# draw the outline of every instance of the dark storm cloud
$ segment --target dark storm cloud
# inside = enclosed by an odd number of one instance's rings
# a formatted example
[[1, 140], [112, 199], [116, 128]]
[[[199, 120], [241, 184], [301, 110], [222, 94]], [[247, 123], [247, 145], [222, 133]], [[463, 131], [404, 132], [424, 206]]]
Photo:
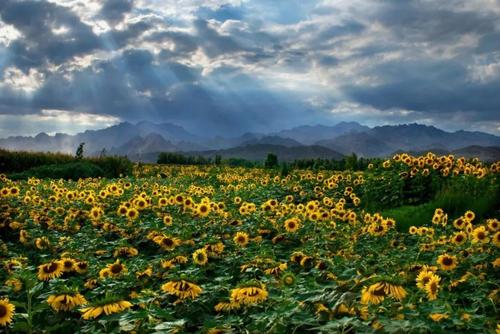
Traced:
[[130, 12], [133, 8], [134, 2], [133, 0], [106, 0], [102, 6], [99, 14], [112, 24], [120, 23], [123, 19], [126, 13]]
[[222, 54], [233, 53], [244, 51], [248, 51], [244, 47], [239, 44], [233, 37], [219, 34], [215, 29], [211, 28], [206, 20], [198, 19], [194, 21], [194, 26], [196, 30], [198, 41], [201, 45], [206, 54], [210, 57], [214, 57], [218, 56]]
[[[23, 1], [3, 0], [0, 4], [0, 17], [6, 23], [12, 25], [23, 34], [23, 38], [15, 41], [9, 48], [12, 61], [17, 67], [24, 69], [39, 66], [46, 61], [59, 64], [76, 55], [84, 54], [98, 47], [99, 43], [98, 39], [93, 32], [90, 26], [83, 23], [77, 15], [68, 9], [45, 1]], [[65, 34], [56, 35], [53, 30], [61, 28], [67, 30]]]
[[[10, 44], [7, 51], [11, 63], [24, 71], [34, 67], [40, 67], [49, 63], [60, 65], [76, 56], [82, 56], [99, 49], [115, 49], [123, 47], [129, 42], [150, 28], [151, 24], [147, 20], [127, 25], [125, 30], [111, 30], [98, 37], [94, 32], [91, 26], [82, 22], [79, 16], [68, 8], [44, 1], [21, 1], [5, 0], [0, 3], [0, 17], [6, 23], [12, 25], [23, 34], [22, 38], [16, 40]], [[57, 29], [62, 29], [62, 33], [56, 33]]]
[[358, 86], [346, 85], [343, 90], [354, 100], [383, 109], [398, 108], [432, 114], [437, 113], [446, 113], [456, 111], [473, 111], [477, 112], [478, 119], [488, 119], [497, 114], [500, 103], [500, 80], [485, 83], [470, 81], [463, 63], [454, 61], [423, 61], [407, 61], [393, 62], [378, 66], [371, 70], [373, 74], [382, 79], [386, 83], [376, 86]]
[[449, 7], [440, 7], [438, 2], [433, 5], [423, 1], [385, 1], [384, 5], [378, 10], [373, 18], [387, 27], [395, 34], [402, 39], [408, 40], [434, 43], [443, 42], [447, 44], [451, 43], [465, 34], [477, 34], [482, 35], [495, 30], [495, 26], [498, 19], [498, 15], [493, 13], [486, 13], [468, 10], [466, 11], [454, 11], [460, 7], [457, 2], [457, 8]]
[[[500, 79], [497, 72], [485, 81], [474, 78], [476, 56], [491, 52], [498, 54], [500, 46], [496, 37], [500, 37], [498, 15], [493, 11], [455, 10], [460, 8], [457, 2], [457, 8], [436, 5], [430, 6], [419, 1], [403, 2], [387, 2], [370, 17], [384, 26], [390, 32], [385, 45], [368, 46], [358, 51], [355, 57], [365, 59], [371, 56], [391, 51], [402, 53], [398, 59], [379, 63], [375, 62], [360, 70], [358, 74], [377, 78], [378, 83], [365, 85], [348, 83], [342, 86], [343, 92], [352, 100], [384, 110], [392, 108], [417, 111], [422, 118], [440, 117], [439, 114], [446, 115], [455, 112], [466, 112], [470, 121], [499, 120], [500, 94]], [[469, 38], [475, 42], [461, 46], [460, 41], [465, 38]], [[446, 48], [454, 49], [447, 56]]]

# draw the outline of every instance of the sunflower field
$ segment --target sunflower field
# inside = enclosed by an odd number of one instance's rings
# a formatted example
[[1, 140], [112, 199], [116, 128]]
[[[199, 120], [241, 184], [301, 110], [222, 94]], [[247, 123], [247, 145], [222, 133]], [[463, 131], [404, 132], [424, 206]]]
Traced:
[[476, 185], [492, 188], [497, 195], [500, 162], [487, 165], [479, 161], [431, 154], [418, 157], [402, 154], [370, 166], [366, 172], [293, 170], [285, 176], [272, 169], [213, 166], [177, 166], [147, 165], [135, 166], [134, 176], [114, 179], [89, 178], [70, 181], [32, 178], [14, 181], [2, 174], [0, 179], [0, 332], [17, 333], [404, 333], [499, 333], [500, 271], [500, 241], [499, 198], [488, 196], [494, 207], [480, 212], [466, 205], [450, 212], [443, 207], [432, 207], [432, 213], [405, 226], [376, 208], [375, 202], [388, 208], [429, 202], [439, 184], [461, 183], [469, 190]]

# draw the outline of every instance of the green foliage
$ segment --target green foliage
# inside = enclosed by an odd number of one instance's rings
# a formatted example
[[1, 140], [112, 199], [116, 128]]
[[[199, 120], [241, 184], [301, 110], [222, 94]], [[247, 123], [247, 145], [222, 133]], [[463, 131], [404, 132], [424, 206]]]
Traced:
[[273, 154], [274, 153], [269, 153], [264, 163], [265, 168], [274, 168], [278, 166], [278, 159], [277, 155]]
[[75, 161], [74, 157], [70, 155], [59, 153], [30, 152], [18, 151], [11, 151], [0, 149], [0, 172], [4, 173], [19, 172], [35, 167], [43, 165], [56, 164], [62, 164]]
[[105, 157], [93, 158], [86, 159], [86, 160], [99, 167], [103, 172], [102, 176], [110, 178], [116, 178], [128, 175], [131, 175], [133, 168], [133, 164], [128, 158], [115, 156], [111, 157]]
[[[12, 177], [17, 179], [40, 175], [47, 175], [43, 177], [60, 178], [68, 178], [77, 179], [86, 175], [92, 175], [113, 178], [132, 174], [133, 163], [125, 157], [107, 157], [77, 158], [70, 155], [58, 153], [27, 152], [19, 151], [10, 151], [0, 149], [0, 172], [9, 174], [16, 173]], [[71, 171], [72, 166], [78, 166], [76, 171]], [[83, 174], [79, 176], [77, 171], [81, 171]], [[58, 172], [59, 173], [67, 177], [58, 176]], [[72, 163], [82, 163], [74, 165]]]
[[358, 158], [355, 154], [338, 160], [330, 159], [323, 159], [319, 158], [315, 159], [302, 159], [296, 160], [291, 163], [291, 167], [295, 169], [311, 169], [316, 171], [319, 170], [343, 170], [362, 171], [367, 170], [369, 164], [375, 164], [379, 165], [381, 160], [377, 158]]
[[157, 162], [159, 164], [167, 164], [190, 165], [202, 165], [211, 164], [211, 159], [208, 159], [202, 156], [188, 156], [181, 153], [173, 152], [163, 152], [158, 155]]
[[[413, 206], [407, 205], [391, 208], [383, 211], [382, 215], [394, 218], [398, 223], [398, 228], [403, 231], [408, 229], [412, 225], [418, 226], [425, 222], [429, 221], [432, 217], [436, 208], [440, 208], [447, 212], [451, 220], [463, 214], [465, 208], [473, 211], [478, 219], [484, 219], [491, 215], [492, 212], [498, 212], [500, 209], [500, 188], [498, 184], [496, 175], [480, 179], [470, 176], [463, 176], [445, 181], [441, 190], [435, 193], [431, 200], [423, 204]], [[425, 201], [426, 197], [421, 200]]]
[[416, 205], [424, 203], [434, 198], [439, 190], [441, 190], [444, 184], [444, 178], [437, 173], [432, 172], [427, 177], [419, 173], [413, 177], [403, 176], [399, 173], [392, 171], [378, 170], [371, 173], [367, 173], [362, 195], [362, 203], [364, 203], [364, 207], [370, 210], [377, 210], [398, 207], [404, 205]]
[[74, 162], [65, 164], [53, 165], [45, 165], [33, 168], [23, 172], [10, 175], [12, 180], [26, 179], [30, 177], [57, 179], [68, 179], [77, 180], [80, 178], [92, 178], [101, 176], [105, 176], [104, 171], [98, 166], [89, 162], [82, 161], [80, 162]]
[[78, 147], [75, 154], [75, 158], [78, 160], [80, 160], [84, 157], [83, 156], [84, 149], [83, 149], [85, 144], [83, 141]]
[[227, 158], [229, 159], [224, 159], [222, 162], [223, 165], [234, 167], [245, 167], [250, 168], [254, 167], [259, 166], [259, 163], [257, 162], [252, 161], [244, 159], [238, 158]]

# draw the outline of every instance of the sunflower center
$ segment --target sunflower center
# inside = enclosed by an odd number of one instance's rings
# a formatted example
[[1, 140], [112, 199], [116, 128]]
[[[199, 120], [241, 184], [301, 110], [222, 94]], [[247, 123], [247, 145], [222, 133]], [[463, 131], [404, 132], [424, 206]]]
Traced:
[[64, 263], [64, 267], [67, 268], [72, 268], [73, 266], [73, 262], [69, 261], [65, 261]]
[[480, 239], [484, 239], [485, 238], [485, 234], [483, 232], [479, 232], [477, 235], [477, 238]]
[[376, 296], [385, 296], [384, 286], [382, 286], [378, 288], [373, 291], [373, 294]]
[[52, 273], [56, 271], [58, 266], [57, 265], [56, 263], [51, 263], [50, 265], [46, 266], [45, 265], [43, 269], [45, 273]]
[[430, 285], [430, 289], [433, 294], [435, 294], [437, 290], [437, 284], [434, 282], [433, 281]]
[[462, 235], [457, 235], [456, 240], [456, 241], [461, 242], [463, 240], [463, 236]]
[[453, 264], [453, 260], [451, 258], [447, 257], [445, 257], [442, 262], [444, 265], [449, 266]]
[[7, 313], [7, 307], [5, 305], [1, 305], [0, 303], [0, 318], [3, 318]]
[[113, 274], [117, 274], [121, 272], [122, 270], [122, 265], [120, 264], [113, 264], [111, 267], [111, 271]]
[[288, 224], [288, 227], [292, 229], [295, 228], [295, 223], [291, 222]]
[[162, 243], [166, 246], [169, 247], [173, 246], [173, 240], [169, 238], [164, 238]]

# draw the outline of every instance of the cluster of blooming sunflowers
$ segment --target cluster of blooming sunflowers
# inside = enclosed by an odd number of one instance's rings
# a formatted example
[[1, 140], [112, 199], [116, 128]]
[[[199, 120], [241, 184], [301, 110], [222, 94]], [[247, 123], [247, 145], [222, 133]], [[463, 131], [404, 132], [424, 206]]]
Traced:
[[[317, 332], [399, 329], [403, 332], [412, 328], [422, 331], [493, 331], [496, 326], [495, 310], [500, 300], [499, 278], [500, 258], [500, 222], [494, 215], [481, 219], [465, 207], [462, 216], [451, 216], [438, 207], [433, 216], [408, 228], [400, 228], [396, 220], [382, 213], [365, 211], [362, 196], [369, 172], [295, 171], [283, 177], [266, 170], [243, 168], [145, 165], [137, 169], [134, 178], [104, 179], [11, 181], [5, 176], [0, 177], [0, 259], [4, 270], [0, 274], [0, 326], [13, 328], [27, 319], [33, 332], [42, 331], [51, 317], [76, 332], [105, 332], [111, 329], [136, 332], [152, 332], [175, 327], [177, 331], [215, 333], [247, 331], [262, 332], [285, 332], [293, 328]], [[394, 171], [408, 177], [432, 168], [447, 177], [495, 178], [499, 164], [487, 165], [450, 156], [438, 157], [432, 154], [420, 157], [401, 154], [383, 163], [382, 169], [399, 164], [410, 169]], [[354, 319], [348, 326], [340, 319]]]

